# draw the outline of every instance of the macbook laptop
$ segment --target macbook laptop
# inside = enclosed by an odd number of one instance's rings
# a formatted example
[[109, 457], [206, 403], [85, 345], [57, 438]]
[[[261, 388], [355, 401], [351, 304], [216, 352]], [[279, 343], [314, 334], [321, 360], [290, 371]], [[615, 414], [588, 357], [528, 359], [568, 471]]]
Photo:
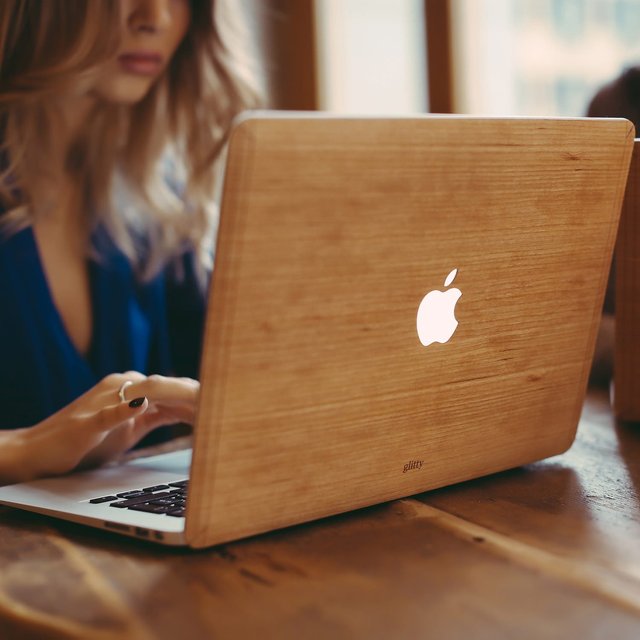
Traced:
[[201, 391], [192, 451], [182, 451], [88, 472], [0, 488], [1, 503], [167, 544], [204, 547], [402, 497], [528, 463], [563, 452], [572, 444], [582, 407], [633, 143], [634, 127], [626, 120], [491, 118], [452, 116], [353, 118], [314, 114], [252, 113], [238, 120], [230, 137], [213, 280], [209, 297], [201, 372]]

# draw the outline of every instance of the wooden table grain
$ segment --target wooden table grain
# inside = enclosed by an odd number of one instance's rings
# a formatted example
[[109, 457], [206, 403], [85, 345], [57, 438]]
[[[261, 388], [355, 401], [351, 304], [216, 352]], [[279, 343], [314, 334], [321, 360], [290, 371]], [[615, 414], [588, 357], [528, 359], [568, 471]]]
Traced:
[[563, 638], [640, 638], [640, 426], [615, 424], [605, 392], [589, 391], [575, 444], [566, 454], [533, 465], [421, 495], [203, 551], [164, 549], [139, 541], [0, 507], [0, 638], [141, 638], [434, 638], [438, 639]]

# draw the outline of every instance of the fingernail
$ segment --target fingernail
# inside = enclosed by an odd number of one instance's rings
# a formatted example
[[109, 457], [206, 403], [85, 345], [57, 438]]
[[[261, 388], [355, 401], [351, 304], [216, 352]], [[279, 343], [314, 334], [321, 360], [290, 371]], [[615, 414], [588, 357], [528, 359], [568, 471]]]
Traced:
[[140, 398], [136, 398], [129, 402], [129, 407], [133, 408], [137, 408], [141, 406], [144, 402], [146, 398], [144, 397], [138, 397]]

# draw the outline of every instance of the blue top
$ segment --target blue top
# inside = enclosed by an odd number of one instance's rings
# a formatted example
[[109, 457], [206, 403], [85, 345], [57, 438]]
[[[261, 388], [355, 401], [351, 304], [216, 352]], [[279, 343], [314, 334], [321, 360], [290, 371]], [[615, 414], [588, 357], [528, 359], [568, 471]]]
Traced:
[[[137, 370], [141, 373], [197, 377], [204, 315], [204, 298], [195, 276], [194, 256], [188, 253], [183, 257], [184, 277], [180, 280], [174, 275], [175, 269], [168, 268], [150, 282], [139, 283], [127, 258], [118, 250], [105, 232], [99, 229], [92, 237], [101, 259], [88, 263], [93, 314], [93, 336], [88, 354], [84, 357], [72, 343], [52, 298], [41, 262], [32, 229], [27, 228], [0, 241], [0, 429], [10, 429], [33, 425], [65, 406], [110, 373]], [[151, 441], [165, 439], [160, 432]]]

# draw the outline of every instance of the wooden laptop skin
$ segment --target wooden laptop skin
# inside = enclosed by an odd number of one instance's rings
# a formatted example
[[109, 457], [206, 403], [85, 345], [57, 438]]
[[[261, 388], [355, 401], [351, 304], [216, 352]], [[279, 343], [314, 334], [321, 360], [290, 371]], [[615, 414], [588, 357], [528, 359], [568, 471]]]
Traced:
[[614, 406], [617, 417], [623, 420], [640, 421], [640, 140], [635, 140], [620, 222], [616, 250], [616, 267], [615, 284], [616, 290], [614, 372], [615, 385], [614, 396]]
[[[354, 119], [323, 116], [255, 117], [239, 122], [231, 138], [201, 374], [202, 394], [197, 422], [186, 529], [189, 545], [201, 547], [401, 497], [516, 466], [565, 451], [573, 440], [581, 409], [635, 132], [626, 120], [492, 119], [434, 116], [405, 119]], [[462, 291], [455, 312], [459, 325], [447, 344], [421, 345], [415, 319], [423, 296], [433, 289], [445, 290], [444, 281], [453, 269], [459, 270], [451, 287]]]

